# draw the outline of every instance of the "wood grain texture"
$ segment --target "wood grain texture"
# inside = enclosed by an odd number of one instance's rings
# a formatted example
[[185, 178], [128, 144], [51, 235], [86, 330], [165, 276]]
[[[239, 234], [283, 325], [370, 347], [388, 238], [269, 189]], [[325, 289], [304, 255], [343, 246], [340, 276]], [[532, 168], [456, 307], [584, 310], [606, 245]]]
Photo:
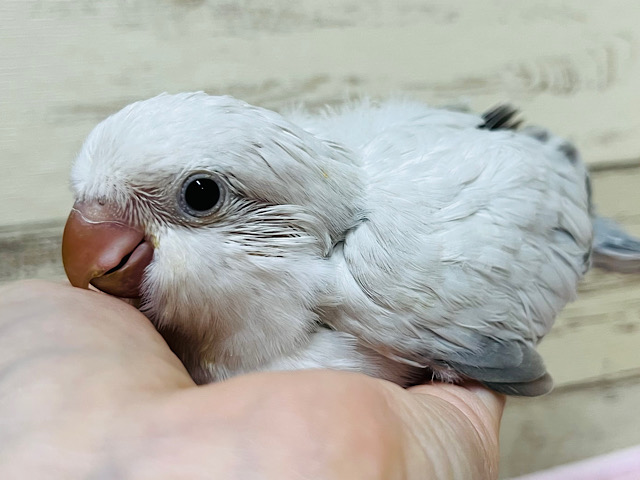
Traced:
[[501, 457], [500, 478], [509, 478], [606, 453], [634, 445], [640, 444], [640, 431], [637, 420], [637, 406], [640, 399], [640, 377], [635, 377], [617, 381], [600, 382], [573, 389], [558, 389], [547, 396], [539, 398], [532, 402], [524, 399], [508, 399], [501, 435]]
[[164, 91], [205, 90], [214, 94], [229, 93], [258, 104], [275, 108], [301, 101], [317, 106], [357, 95], [384, 96], [403, 92], [434, 104], [465, 103], [482, 110], [506, 99], [520, 106], [529, 121], [545, 125], [576, 142], [590, 162], [628, 161], [640, 158], [640, 65], [637, 58], [640, 3], [634, 0], [553, 0], [530, 2], [452, 0], [430, 1], [305, 1], [141, 0], [115, 1], [103, 0], [5, 0], [0, 5], [0, 192], [0, 225], [62, 218], [70, 200], [67, 185], [69, 165], [87, 133], [102, 118], [128, 103]]
[[[635, 0], [540, 0], [528, 2], [453, 0], [445, 1], [397, 0], [260, 1], [254, 0], [3, 0], [0, 9], [0, 283], [26, 277], [63, 279], [58, 250], [63, 222], [71, 202], [67, 187], [68, 169], [86, 134], [98, 121], [128, 103], [164, 91], [204, 90], [213, 94], [231, 94], [275, 110], [300, 101], [315, 107], [362, 95], [382, 97], [403, 92], [433, 104], [466, 104], [480, 110], [507, 99], [520, 107], [529, 123], [544, 125], [576, 142], [594, 171], [595, 198], [601, 213], [614, 217], [640, 236], [640, 32], [640, 3]], [[579, 300], [567, 307], [540, 349], [557, 384], [554, 393], [542, 399], [509, 401], [502, 426], [503, 478], [640, 443], [640, 420], [636, 419], [640, 395], [640, 276], [608, 274], [594, 269], [580, 288]]]

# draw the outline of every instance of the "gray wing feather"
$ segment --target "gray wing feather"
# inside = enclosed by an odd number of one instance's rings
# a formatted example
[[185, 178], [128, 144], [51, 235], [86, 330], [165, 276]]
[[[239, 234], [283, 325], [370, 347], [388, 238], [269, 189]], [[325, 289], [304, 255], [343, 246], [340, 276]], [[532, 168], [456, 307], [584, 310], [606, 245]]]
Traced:
[[[383, 129], [364, 147], [364, 166], [369, 176], [368, 220], [347, 234], [342, 255], [341, 297], [346, 301], [325, 321], [338, 330], [350, 332], [378, 353], [409, 365], [431, 367], [438, 377], [438, 367], [449, 367], [496, 390], [519, 395], [538, 395], [548, 392], [552, 382], [534, 345], [548, 332], [557, 313], [576, 295], [576, 285], [588, 266], [592, 237], [585, 168], [578, 158], [568, 158], [556, 137], [520, 134], [508, 129], [515, 113], [506, 107], [483, 118], [478, 117], [474, 126], [463, 116], [460, 126], [439, 123], [427, 115], [412, 117], [410, 122]], [[373, 110], [368, 117], [377, 118]], [[455, 119], [449, 111], [447, 119]]]
[[529, 396], [535, 396], [547, 393], [551, 390], [553, 382], [548, 373], [541, 357], [532, 346], [519, 342], [504, 343], [493, 339], [483, 338], [484, 342], [479, 351], [473, 353], [466, 351], [457, 352], [451, 355], [447, 362], [452, 368], [468, 377], [475, 379], [495, 390], [512, 395]]

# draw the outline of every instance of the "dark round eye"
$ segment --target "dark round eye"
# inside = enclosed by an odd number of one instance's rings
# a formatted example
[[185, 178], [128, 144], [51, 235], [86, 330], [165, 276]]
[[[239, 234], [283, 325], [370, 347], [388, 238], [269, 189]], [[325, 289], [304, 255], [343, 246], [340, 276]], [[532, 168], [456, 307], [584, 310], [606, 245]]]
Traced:
[[183, 185], [181, 193], [181, 203], [189, 215], [196, 216], [204, 216], [209, 214], [217, 208], [221, 198], [221, 190], [218, 184], [210, 175], [202, 173], [193, 175], [188, 178]]

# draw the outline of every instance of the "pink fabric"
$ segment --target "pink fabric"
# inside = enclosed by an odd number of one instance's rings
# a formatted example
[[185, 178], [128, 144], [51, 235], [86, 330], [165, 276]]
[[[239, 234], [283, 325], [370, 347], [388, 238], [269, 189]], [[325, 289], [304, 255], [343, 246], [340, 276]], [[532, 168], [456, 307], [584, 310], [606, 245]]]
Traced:
[[573, 463], [519, 477], [512, 480], [640, 480], [640, 446], [636, 446], [631, 448]]

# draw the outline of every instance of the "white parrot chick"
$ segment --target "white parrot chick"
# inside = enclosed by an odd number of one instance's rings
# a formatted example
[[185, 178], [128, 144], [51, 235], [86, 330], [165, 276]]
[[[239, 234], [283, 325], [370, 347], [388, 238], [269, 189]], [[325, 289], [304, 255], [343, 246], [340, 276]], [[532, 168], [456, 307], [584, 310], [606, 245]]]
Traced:
[[406, 386], [433, 379], [457, 382], [471, 378], [505, 394], [533, 396], [548, 393], [553, 383], [535, 347], [566, 303], [575, 297], [578, 282], [590, 266], [593, 233], [588, 174], [574, 147], [538, 128], [515, 132], [514, 110], [502, 106], [482, 116], [432, 108], [405, 101], [354, 104], [316, 116], [299, 111], [287, 117], [232, 98], [193, 93], [161, 96], [127, 106], [98, 125], [88, 137], [72, 169], [72, 186], [76, 201], [66, 225], [63, 242], [64, 266], [72, 284], [81, 288], [91, 285], [112, 295], [139, 300], [139, 304], [199, 384], [257, 370], [327, 368], [362, 372]]

